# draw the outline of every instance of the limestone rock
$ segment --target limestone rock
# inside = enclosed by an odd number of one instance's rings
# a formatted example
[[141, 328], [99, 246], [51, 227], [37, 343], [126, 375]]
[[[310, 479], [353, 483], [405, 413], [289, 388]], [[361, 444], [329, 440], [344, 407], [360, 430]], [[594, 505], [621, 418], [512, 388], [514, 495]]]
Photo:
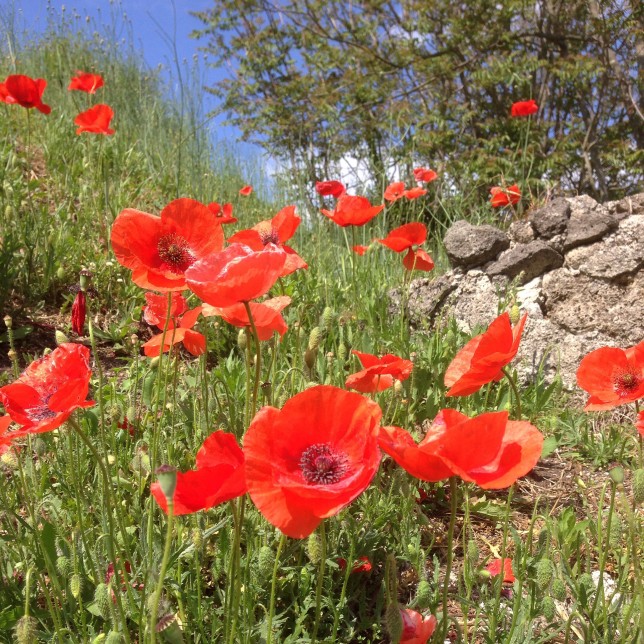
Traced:
[[509, 247], [509, 240], [503, 232], [490, 225], [475, 226], [464, 220], [459, 220], [452, 225], [445, 235], [444, 244], [448, 257], [453, 266], [460, 266], [469, 268], [479, 266], [494, 258], [502, 251]]
[[523, 273], [521, 283], [525, 283], [542, 274], [563, 264], [563, 257], [543, 241], [535, 240], [527, 244], [519, 244], [501, 254], [497, 260], [484, 268], [490, 277], [503, 276], [513, 279]]

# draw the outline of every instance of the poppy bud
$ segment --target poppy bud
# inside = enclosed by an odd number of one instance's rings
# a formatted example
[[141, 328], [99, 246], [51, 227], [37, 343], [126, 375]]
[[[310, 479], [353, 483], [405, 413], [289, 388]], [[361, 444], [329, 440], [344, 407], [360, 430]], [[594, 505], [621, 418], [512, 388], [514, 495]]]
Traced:
[[520, 309], [516, 302], [512, 305], [512, 306], [509, 313], [512, 325], [516, 325], [519, 321], [521, 316], [520, 315]]
[[633, 499], [635, 504], [638, 505], [644, 503], [644, 469], [637, 469], [633, 474]]
[[321, 325], [324, 330], [328, 330], [331, 326], [333, 322], [334, 318], [334, 312], [331, 307], [327, 306], [323, 312], [321, 321]]
[[564, 601], [567, 595], [565, 582], [559, 578], [554, 578], [552, 585], [552, 593], [553, 597], [559, 601]]
[[541, 607], [543, 615], [548, 622], [553, 622], [555, 615], [555, 606], [554, 599], [550, 596], [544, 596]]
[[247, 336], [246, 329], [242, 328], [243, 329], [240, 329], [238, 334], [237, 343], [239, 347], [244, 352], [247, 346]]
[[80, 575], [76, 574], [71, 576], [69, 583], [70, 592], [75, 599], [79, 598], [82, 588], [83, 584]]
[[610, 470], [609, 475], [612, 481], [616, 484], [622, 484], [624, 480], [624, 469], [618, 466], [615, 466]]
[[203, 545], [203, 531], [199, 528], [194, 528], [191, 533], [191, 539], [193, 543], [196, 550], [200, 550]]
[[418, 607], [423, 608], [428, 608], [431, 602], [432, 598], [432, 591], [430, 583], [426, 580], [421, 580], [419, 583], [417, 588], [416, 599]]
[[62, 577], [66, 577], [70, 574], [72, 567], [71, 561], [67, 556], [61, 555], [56, 559], [55, 566], [57, 571]]
[[30, 644], [35, 641], [37, 641], [38, 620], [31, 616], [25, 615], [18, 620], [14, 628], [15, 640], [18, 644]]
[[3, 320], [7, 328], [7, 329], [11, 330], [13, 325], [12, 324], [12, 317], [9, 315], [5, 315], [7, 316], [4, 316]]
[[100, 582], [96, 587], [94, 595], [94, 600], [100, 614], [105, 619], [109, 619], [110, 615], [110, 605], [111, 601], [109, 589], [106, 583]]
[[62, 344], [67, 343], [70, 341], [68, 337], [61, 331], [56, 329], [55, 334], [55, 340], [58, 346]]
[[260, 548], [258, 555], [258, 567], [257, 569], [259, 577], [263, 579], [267, 579], [271, 576], [275, 562], [275, 555], [271, 547], [265, 545]]
[[311, 371], [314, 367], [316, 362], [317, 356], [317, 348], [315, 349], [307, 349], [304, 356], [304, 360], [306, 367]]
[[320, 327], [316, 327], [312, 329], [309, 337], [308, 348], [311, 351], [317, 351], [319, 347], [321, 335]]
[[474, 567], [477, 565], [479, 558], [479, 552], [477, 544], [475, 540], [469, 540], [467, 544], [467, 557], [471, 566]]
[[322, 550], [320, 538], [315, 532], [309, 535], [307, 542], [306, 551], [310, 561], [314, 564], [318, 564], [320, 560], [321, 556], [321, 550]]
[[103, 644], [122, 644], [123, 640], [121, 634], [115, 631], [110, 630], [105, 639]]
[[540, 590], [544, 590], [549, 586], [554, 574], [554, 568], [551, 560], [547, 558], [543, 558], [537, 563], [536, 570], [536, 583]]
[[84, 290], [79, 290], [77, 293], [72, 306], [71, 315], [72, 330], [78, 335], [83, 335], [86, 313], [86, 295]]
[[400, 609], [396, 603], [390, 603], [387, 607], [385, 614], [385, 621], [386, 629], [392, 642], [399, 642], [403, 632], [403, 621]]

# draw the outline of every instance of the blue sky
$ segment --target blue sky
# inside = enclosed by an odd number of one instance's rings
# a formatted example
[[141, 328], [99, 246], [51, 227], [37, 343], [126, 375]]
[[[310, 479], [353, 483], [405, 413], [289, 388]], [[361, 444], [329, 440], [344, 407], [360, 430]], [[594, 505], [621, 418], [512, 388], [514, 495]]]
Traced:
[[[6, 4], [3, 0], [0, 17], [6, 20], [12, 12], [17, 33], [21, 35], [36, 36], [46, 30], [49, 23], [58, 23], [63, 16], [82, 29], [104, 33], [112, 33], [117, 24], [117, 35], [128, 40], [132, 37], [134, 48], [142, 53], [147, 66], [154, 68], [161, 64], [171, 72], [166, 74], [166, 78], [173, 79], [172, 73], [175, 68], [173, 47], [176, 47], [177, 57], [180, 62], [186, 60], [193, 65], [193, 56], [198, 55], [200, 76], [204, 85], [211, 85], [226, 74], [226, 70], [209, 69], [204, 63], [203, 54], [197, 50], [205, 43], [189, 37], [191, 32], [204, 26], [199, 20], [190, 15], [190, 11], [199, 11], [211, 7], [216, 0], [112, 0], [9, 0]], [[223, 117], [218, 117], [213, 124], [217, 140], [233, 143], [239, 134], [236, 129], [223, 125]], [[247, 144], [235, 145], [244, 156], [256, 156], [261, 152], [258, 147]], [[205, 110], [209, 111], [217, 107], [213, 96], [204, 92], [203, 97]]]

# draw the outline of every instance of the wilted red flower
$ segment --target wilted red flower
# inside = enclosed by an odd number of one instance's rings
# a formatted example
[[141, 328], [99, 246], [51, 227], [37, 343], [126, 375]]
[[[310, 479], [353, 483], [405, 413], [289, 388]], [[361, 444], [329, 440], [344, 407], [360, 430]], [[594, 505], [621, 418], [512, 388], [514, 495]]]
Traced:
[[345, 194], [339, 197], [334, 211], [329, 211], [322, 208], [321, 213], [342, 227], [352, 226], [362, 226], [375, 217], [384, 207], [384, 205], [376, 206], [372, 206], [367, 198], [359, 196], [347, 195]]
[[503, 583], [513, 583], [516, 579], [513, 572], [512, 565], [512, 560], [508, 558], [503, 559], [499, 558], [495, 558], [486, 566], [485, 570], [493, 577], [497, 576], [503, 573]]
[[352, 350], [353, 354], [357, 356], [364, 369], [348, 377], [345, 383], [346, 388], [354, 389], [363, 393], [371, 393], [385, 390], [393, 385], [394, 380], [404, 381], [410, 376], [413, 369], [413, 362], [403, 359], [391, 354], [387, 354], [379, 358], [377, 356]]
[[517, 184], [514, 184], [507, 188], [505, 188], [496, 186], [491, 188], [490, 191], [491, 196], [490, 203], [492, 207], [496, 208], [510, 205], [514, 205], [520, 201], [521, 196], [521, 192]]
[[74, 120], [74, 124], [78, 126], [75, 134], [80, 134], [84, 132], [94, 133], [108, 135], [114, 135], [114, 130], [109, 127], [111, 121], [114, 115], [112, 108], [105, 104], [97, 104], [86, 111], [78, 114]]
[[43, 113], [48, 115], [51, 111], [51, 107], [42, 102], [42, 97], [48, 81], [41, 79], [33, 79], [24, 75], [10, 75], [6, 79], [0, 92], [3, 102], [10, 104], [18, 104], [26, 108], [34, 108]]
[[[249, 306], [258, 335], [260, 341], [269, 340], [276, 331], [282, 337], [288, 328], [281, 314], [282, 310], [291, 303], [291, 298], [287, 296], [280, 296], [260, 302], [250, 302]], [[220, 308], [204, 304], [202, 312], [205, 317], [214, 316], [220, 316], [227, 322], [237, 327], [250, 327], [250, 321], [244, 304], [240, 303], [228, 307]]]
[[346, 191], [344, 184], [339, 181], [331, 180], [332, 181], [316, 182], [315, 188], [318, 194], [322, 196], [331, 196], [337, 199], [338, 198], [343, 195]]
[[85, 73], [77, 70], [77, 76], [73, 77], [67, 89], [70, 91], [75, 90], [82, 91], [93, 95], [98, 89], [104, 85], [104, 81], [101, 75], [92, 73]]
[[525, 323], [527, 318], [527, 313], [523, 315], [518, 324], [513, 328], [511, 324], [509, 313], [505, 312], [494, 320], [485, 332], [470, 340], [457, 354], [448, 367], [444, 379], [445, 385], [450, 387], [445, 396], [462, 396], [471, 394], [477, 391], [484, 385], [492, 381], [498, 381], [503, 377], [502, 368], [509, 364], [516, 355]]
[[0, 399], [7, 413], [14, 422], [22, 426], [22, 431], [12, 433], [14, 437], [30, 433], [39, 433], [54, 430], [66, 421], [75, 409], [93, 406], [95, 402], [85, 400], [88, 394], [91, 371], [89, 365], [90, 350], [81, 344], [63, 343], [48, 355], [32, 363], [15, 382], [0, 388]]
[[133, 271], [132, 282], [143, 288], [164, 292], [182, 290], [186, 288], [185, 272], [192, 264], [206, 256], [222, 249], [224, 240], [222, 228], [207, 207], [195, 200], [183, 198], [172, 201], [162, 211], [160, 217], [132, 209], [125, 209], [117, 217], [112, 227], [111, 238], [113, 250], [119, 263]]
[[470, 418], [453, 409], [443, 409], [437, 416], [421, 442], [417, 445], [406, 430], [394, 426], [382, 428], [379, 441], [380, 447], [411, 475], [422, 480], [434, 482], [457, 475], [466, 482], [472, 482], [484, 489], [505, 489], [533, 469], [541, 455], [544, 436], [527, 421], [508, 421], [508, 412], [491, 412]]
[[412, 200], [418, 198], [427, 194], [427, 190], [423, 188], [419, 187], [415, 187], [408, 190], [405, 190], [404, 195], [407, 199]]
[[406, 608], [400, 610], [403, 626], [403, 630], [399, 644], [426, 644], [432, 636], [437, 625], [437, 621], [436, 617], [432, 615], [424, 617], [419, 613], [412, 609]]
[[242, 302], [249, 302], [267, 293], [281, 275], [288, 255], [276, 245], [269, 243], [259, 252], [241, 244], [232, 244], [222, 251], [214, 253], [192, 265], [186, 273], [188, 287], [205, 302], [215, 307], [224, 308]]
[[369, 246], [363, 245], [354, 245], [352, 248], [353, 252], [362, 257], [369, 248]]
[[219, 224], [228, 224], [235, 223], [239, 220], [232, 216], [233, 208], [232, 203], [225, 203], [223, 206], [216, 202], [210, 202], [207, 207], [215, 216]]
[[432, 170], [422, 167], [420, 167], [413, 170], [414, 177], [416, 181], [427, 183], [434, 181], [438, 176], [436, 172]]
[[[245, 476], [244, 455], [238, 444], [234, 435], [219, 430], [214, 432], [205, 440], [196, 457], [196, 469], [185, 472], [176, 472], [177, 480], [173, 499], [175, 515], [184, 515], [210, 508], [245, 494], [247, 490]], [[167, 501], [158, 483], [153, 483], [150, 488], [151, 493], [163, 511], [167, 513]]]
[[577, 371], [577, 384], [591, 395], [584, 410], [590, 411], [610, 409], [620, 405], [636, 401], [644, 396], [644, 341], [627, 349], [604, 347], [591, 352], [582, 359]]
[[407, 252], [403, 260], [404, 267], [408, 270], [417, 270], [428, 271], [433, 269], [434, 265], [433, 261], [427, 252], [417, 247], [425, 242], [427, 234], [427, 230], [425, 225], [421, 223], [409, 223], [401, 226], [391, 231], [386, 238], [376, 240], [380, 243], [397, 252]]
[[404, 182], [392, 182], [385, 190], [384, 195], [384, 199], [390, 202], [393, 202], [403, 197], [405, 192], [405, 186]]
[[293, 236], [301, 221], [300, 217], [295, 214], [295, 206], [285, 206], [270, 220], [261, 221], [252, 228], [235, 233], [228, 239], [228, 243], [241, 243], [256, 251], [261, 251], [268, 243], [281, 247], [287, 255], [286, 261], [280, 277], [283, 277], [299, 269], [304, 269], [308, 267], [307, 263], [289, 246], [284, 243]]
[[523, 117], [532, 115], [538, 111], [538, 106], [533, 98], [526, 101], [519, 101], [512, 104], [511, 109], [511, 117]]
[[71, 316], [72, 330], [78, 335], [83, 335], [86, 315], [86, 295], [84, 291], [79, 290], [76, 295], [72, 305]]
[[[206, 349], [206, 340], [202, 333], [191, 330], [203, 308], [199, 306], [188, 312], [186, 299], [178, 293], [172, 293], [172, 298], [170, 306], [170, 316], [165, 334], [161, 333], [154, 336], [143, 345], [144, 354], [149, 357], [157, 357], [161, 352], [161, 345], [163, 339], [163, 353], [169, 351], [170, 347], [181, 342], [192, 355], [198, 356], [204, 353]], [[144, 319], [148, 324], [156, 326], [163, 331], [168, 314], [168, 301], [166, 296], [147, 292], [145, 296], [147, 304], [144, 308]]]
[[638, 417], [635, 426], [638, 431], [640, 435], [644, 437], [644, 410], [642, 410], [638, 413]]
[[253, 191], [253, 187], [250, 185], [246, 185], [239, 190], [239, 194], [242, 196], [249, 196]]
[[244, 453], [246, 460], [246, 478], [251, 499], [268, 521], [292, 538], [304, 538], [313, 532], [322, 520], [335, 515], [359, 496], [369, 485], [378, 468], [381, 456], [377, 446], [381, 410], [377, 404], [359, 395], [330, 386], [320, 385], [308, 389], [288, 400], [281, 410], [269, 406], [261, 408], [252, 421], [244, 439]]

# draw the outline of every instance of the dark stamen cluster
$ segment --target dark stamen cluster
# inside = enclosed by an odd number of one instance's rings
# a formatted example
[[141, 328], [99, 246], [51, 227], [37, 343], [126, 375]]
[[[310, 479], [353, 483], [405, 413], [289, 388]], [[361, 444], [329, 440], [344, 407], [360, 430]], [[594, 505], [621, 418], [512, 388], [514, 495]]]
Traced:
[[304, 479], [309, 483], [319, 485], [327, 485], [335, 483], [342, 479], [346, 473], [348, 468], [348, 458], [343, 454], [339, 453], [328, 443], [313, 444], [303, 452], [300, 459], [300, 466]]
[[189, 248], [187, 241], [182, 237], [173, 232], [160, 238], [157, 245], [159, 256], [172, 272], [180, 274], [186, 271], [194, 262], [195, 258]]

